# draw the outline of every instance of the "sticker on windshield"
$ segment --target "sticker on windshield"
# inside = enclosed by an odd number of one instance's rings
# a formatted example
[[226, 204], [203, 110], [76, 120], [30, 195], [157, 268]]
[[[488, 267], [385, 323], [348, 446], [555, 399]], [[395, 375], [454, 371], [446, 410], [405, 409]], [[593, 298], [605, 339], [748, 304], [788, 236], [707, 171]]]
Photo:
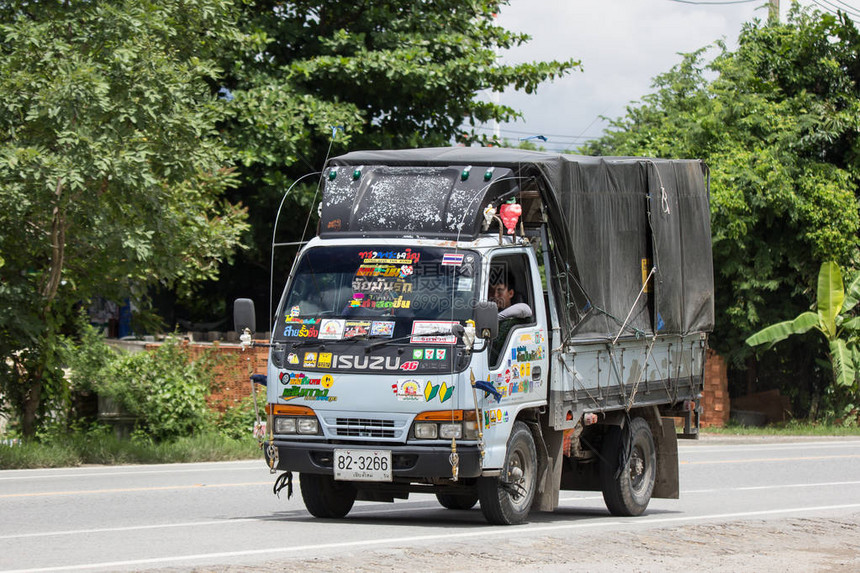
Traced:
[[296, 318], [300, 316], [300, 308], [298, 305], [294, 306], [290, 309], [290, 316], [294, 318]]
[[444, 266], [459, 266], [463, 264], [464, 257], [465, 255], [461, 253], [447, 253], [443, 255], [441, 264]]
[[318, 339], [338, 340], [344, 337], [343, 336], [346, 321], [342, 319], [323, 319], [320, 325]]
[[459, 276], [456, 280], [456, 290], [459, 292], [468, 292], [472, 290], [473, 286], [473, 278], [469, 277]]
[[456, 336], [451, 331], [452, 326], [460, 323], [454, 321], [414, 321], [412, 328], [410, 342], [414, 344], [456, 344]]
[[344, 338], [353, 338], [359, 336], [368, 336], [371, 326], [371, 321], [346, 321], [345, 323]]
[[319, 334], [319, 329], [318, 327], [319, 319], [313, 320], [304, 320], [300, 322], [291, 322], [287, 323], [282, 334], [285, 337], [317, 338]]
[[370, 333], [371, 337], [393, 337], [395, 323], [394, 321], [373, 321]]

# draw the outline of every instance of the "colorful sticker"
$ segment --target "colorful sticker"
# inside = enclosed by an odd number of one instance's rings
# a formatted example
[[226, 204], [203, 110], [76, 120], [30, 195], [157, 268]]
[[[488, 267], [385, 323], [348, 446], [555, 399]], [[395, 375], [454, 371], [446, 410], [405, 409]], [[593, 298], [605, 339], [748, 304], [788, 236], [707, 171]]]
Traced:
[[447, 334], [451, 329], [452, 326], [459, 323], [455, 321], [414, 321], [412, 328], [410, 342], [414, 344], [456, 344], [456, 336], [453, 334]]
[[325, 374], [321, 379], [321, 384], [323, 388], [328, 389], [332, 387], [334, 380], [333, 376], [329, 374]]
[[374, 321], [372, 324], [370, 334], [373, 337], [392, 337], [394, 333], [395, 321]]
[[444, 380], [441, 385], [434, 385], [430, 380], [425, 384], [424, 393], [425, 401], [429, 402], [437, 396], [440, 398], [440, 402], [444, 402], [451, 398], [453, 394], [454, 388], [452, 385], [450, 388]]
[[413, 252], [409, 247], [402, 252], [392, 251], [366, 251], [357, 253], [359, 257], [366, 262], [375, 262], [379, 261], [384, 262], [407, 264], [419, 262], [421, 256], [419, 252]]
[[283, 332], [283, 336], [288, 337], [315, 338], [319, 335], [318, 319], [309, 319], [311, 320], [306, 320], [287, 323]]
[[413, 379], [406, 379], [404, 380], [397, 380], [395, 384], [392, 384], [392, 389], [398, 400], [403, 401], [419, 401], [423, 398], [419, 382]]
[[290, 353], [287, 358], [288, 363], [294, 365], [299, 364], [300, 360], [297, 354], [294, 353]]
[[342, 339], [346, 321], [342, 319], [323, 319], [320, 325], [318, 339], [324, 339], [337, 340]]
[[358, 336], [368, 336], [371, 326], [371, 321], [346, 321], [345, 323], [344, 338], [348, 339]]
[[284, 388], [280, 398], [285, 401], [289, 401], [300, 398], [309, 401], [320, 401], [333, 402], [337, 400], [337, 396], [329, 396], [329, 389], [325, 389], [309, 387], [295, 386], [288, 386]]
[[300, 315], [300, 307], [297, 305], [291, 308], [290, 312], [290, 316], [294, 318], [299, 317]]
[[304, 356], [304, 360], [303, 367], [308, 368], [315, 368], [317, 361], [317, 353], [313, 352], [306, 352]]
[[404, 363], [400, 366], [401, 371], [402, 370], [407, 371], [412, 371], [417, 370], [418, 366], [419, 366], [419, 362], [415, 361], [409, 361]]
[[509, 422], [509, 415], [507, 410], [495, 409], [491, 409], [487, 410], [484, 410], [484, 427], [487, 429], [495, 425]]
[[444, 266], [459, 266], [463, 264], [464, 254], [460, 253], [447, 253], [443, 255], [441, 264]]
[[317, 365], [318, 368], [325, 369], [331, 368], [332, 362], [332, 353], [319, 353]]
[[412, 359], [415, 360], [420, 360], [424, 359], [424, 353], [425, 355], [424, 349], [413, 349], [412, 355]]

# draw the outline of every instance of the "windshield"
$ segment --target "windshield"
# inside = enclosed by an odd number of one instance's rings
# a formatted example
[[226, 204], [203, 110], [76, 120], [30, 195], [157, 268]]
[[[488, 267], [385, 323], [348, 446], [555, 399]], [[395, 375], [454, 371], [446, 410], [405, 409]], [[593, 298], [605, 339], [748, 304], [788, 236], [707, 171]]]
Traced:
[[[282, 303], [274, 335], [275, 340], [300, 339], [341, 340], [356, 338], [397, 338], [448, 331], [453, 322], [461, 323], [471, 318], [478, 280], [479, 258], [474, 252], [433, 247], [411, 248], [338, 246], [313, 248], [304, 253], [299, 263], [289, 291]], [[433, 343], [429, 336], [421, 341]], [[446, 338], [440, 343], [454, 343]]]

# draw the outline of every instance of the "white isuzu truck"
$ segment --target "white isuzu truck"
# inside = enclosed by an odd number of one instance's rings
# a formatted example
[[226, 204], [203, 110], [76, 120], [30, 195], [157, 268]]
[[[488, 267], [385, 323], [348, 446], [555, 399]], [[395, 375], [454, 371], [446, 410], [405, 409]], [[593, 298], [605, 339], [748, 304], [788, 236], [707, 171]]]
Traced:
[[[344, 518], [357, 500], [392, 501], [418, 492], [433, 493], [446, 509], [469, 509], [479, 502], [485, 518], [494, 525], [523, 523], [531, 510], [554, 511], [561, 490], [600, 490], [612, 515], [641, 515], [652, 497], [678, 498], [677, 438], [696, 438], [707, 341], [714, 319], [707, 167], [701, 161], [572, 156], [496, 148], [437, 148], [354, 152], [330, 160], [325, 167], [318, 236], [307, 243], [296, 258], [277, 309], [268, 363], [266, 460], [285, 487], [296, 471], [305, 506], [315, 517]], [[240, 298], [233, 309], [238, 330], [254, 330], [253, 301]]]

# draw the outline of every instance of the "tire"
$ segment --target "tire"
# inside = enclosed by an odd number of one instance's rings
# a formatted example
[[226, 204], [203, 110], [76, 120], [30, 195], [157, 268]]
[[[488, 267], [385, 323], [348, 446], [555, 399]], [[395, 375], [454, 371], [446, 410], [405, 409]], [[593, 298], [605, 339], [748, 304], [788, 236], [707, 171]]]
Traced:
[[612, 426], [604, 438], [601, 465], [601, 480], [604, 500], [609, 512], [616, 516], [638, 516], [644, 512], [650, 501], [656, 478], [656, 451], [653, 436], [648, 423], [642, 418], [637, 417], [630, 422], [625, 430]]
[[529, 514], [537, 485], [537, 457], [534, 439], [529, 428], [522, 422], [516, 421], [507, 443], [505, 462], [499, 477], [483, 477], [478, 479], [478, 493], [482, 512], [489, 523], [499, 525], [511, 525], [523, 523]]
[[342, 518], [348, 514], [354, 504], [356, 496], [356, 491], [352, 483], [336, 481], [329, 475], [301, 473], [299, 478], [301, 491], [304, 503], [308, 511], [314, 516], [320, 518]]
[[437, 499], [442, 506], [448, 509], [455, 510], [467, 510], [472, 508], [478, 501], [478, 494], [456, 494], [458, 495], [438, 493], [436, 495]]

